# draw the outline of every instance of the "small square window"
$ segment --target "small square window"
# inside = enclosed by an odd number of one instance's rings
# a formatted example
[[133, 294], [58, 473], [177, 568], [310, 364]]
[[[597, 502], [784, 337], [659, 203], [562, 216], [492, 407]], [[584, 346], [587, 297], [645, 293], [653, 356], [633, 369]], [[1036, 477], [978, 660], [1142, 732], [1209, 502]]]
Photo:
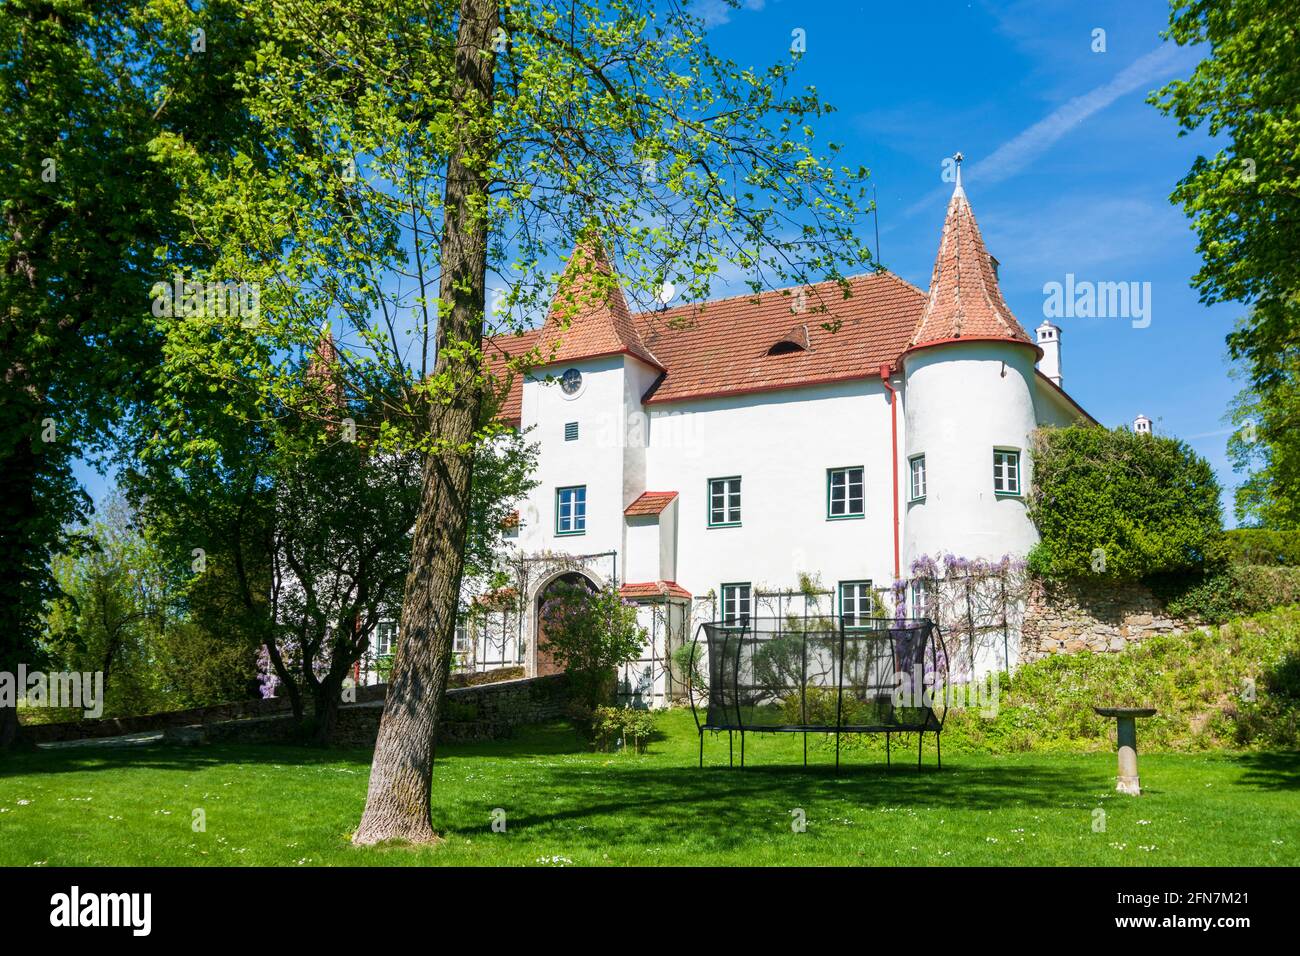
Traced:
[[994, 461], [993, 475], [994, 479], [994, 490], [996, 494], [1011, 495], [1021, 495], [1020, 468], [1020, 455], [1018, 451], [995, 449], [993, 453]]
[[926, 464], [924, 455], [918, 455], [910, 458], [910, 500], [917, 501], [926, 498]]
[[859, 466], [828, 470], [828, 519], [863, 517], [865, 513], [864, 488], [864, 467]]
[[564, 441], [574, 441], [578, 439], [579, 435], [579, 424], [576, 422], [570, 422], [565, 424], [564, 429]]
[[751, 609], [751, 585], [747, 583], [725, 584], [721, 586], [722, 600], [722, 623], [728, 626], [745, 627], [749, 625]]
[[737, 525], [741, 524], [741, 477], [709, 479], [709, 500], [708, 523], [710, 527]]
[[572, 486], [556, 489], [556, 533], [560, 535], [585, 534], [586, 498], [586, 486]]

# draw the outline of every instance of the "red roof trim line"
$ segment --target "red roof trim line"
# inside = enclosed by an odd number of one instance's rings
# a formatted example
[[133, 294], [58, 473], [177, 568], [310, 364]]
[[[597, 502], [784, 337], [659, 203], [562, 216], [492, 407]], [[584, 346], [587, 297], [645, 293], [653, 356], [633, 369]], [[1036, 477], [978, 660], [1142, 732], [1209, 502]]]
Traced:
[[537, 370], [560, 364], [571, 365], [578, 362], [620, 355], [626, 355], [637, 359], [645, 364], [662, 372], [667, 372], [665, 368], [656, 361], [651, 361], [631, 350], [625, 348], [621, 349], [597, 352], [579, 357], [550, 359], [531, 366], [526, 371], [530, 373]]
[[1040, 360], [1043, 355], [1043, 349], [1034, 343], [1014, 338], [991, 336], [960, 336], [923, 342], [907, 347], [900, 355], [900, 360], [905, 356], [913, 352], [928, 348], [974, 342], [993, 342], [1026, 347], [1033, 349]]
[[625, 516], [651, 516], [661, 514], [672, 501], [678, 497], [678, 491], [668, 492], [644, 492], [626, 507]]
[[673, 581], [659, 581], [657, 582], [629, 583], [620, 586], [620, 596], [627, 598], [672, 598], [691, 599], [691, 593]]
[[677, 395], [667, 398], [658, 398], [654, 396], [658, 381], [642, 396], [642, 405], [680, 403], [697, 400], [747, 395], [775, 391], [796, 389], [861, 380], [865, 381], [879, 378], [878, 371], [867, 371], [835, 376], [829, 376], [799, 380], [791, 382], [743, 387], [733, 387], [692, 394]]

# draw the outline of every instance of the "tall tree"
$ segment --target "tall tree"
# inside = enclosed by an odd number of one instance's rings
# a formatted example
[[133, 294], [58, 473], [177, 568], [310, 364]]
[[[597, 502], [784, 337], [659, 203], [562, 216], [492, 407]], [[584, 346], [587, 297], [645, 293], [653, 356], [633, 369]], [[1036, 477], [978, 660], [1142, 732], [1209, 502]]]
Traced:
[[1189, 78], [1173, 81], [1149, 98], [1161, 111], [1178, 119], [1180, 136], [1205, 127], [1220, 146], [1212, 156], [1198, 156], [1171, 196], [1193, 221], [1203, 262], [1192, 281], [1205, 303], [1236, 301], [1250, 306], [1248, 316], [1227, 336], [1230, 354], [1244, 363], [1249, 388], [1236, 408], [1239, 422], [1255, 421], [1254, 428], [1231, 439], [1230, 450], [1241, 467], [1270, 462], [1252, 476], [1239, 499], [1239, 515], [1247, 519], [1300, 513], [1292, 462], [1300, 459], [1300, 430], [1293, 415], [1282, 411], [1296, 406], [1296, 357], [1300, 350], [1300, 26], [1293, 4], [1283, 0], [1172, 0], [1168, 37], [1180, 45], [1201, 45], [1207, 52]]
[[[434, 733], [451, 655], [475, 482], [476, 450], [500, 440], [495, 414], [509, 378], [548, 358], [541, 350], [510, 349], [503, 364], [484, 361], [483, 336], [526, 328], [549, 306], [561, 261], [580, 241], [627, 265], [621, 291], [612, 270], [596, 269], [562, 296], [558, 315], [565, 322], [592, 301], [625, 292], [644, 304], [669, 280], [689, 298], [704, 298], [725, 268], [737, 267], [752, 286], [820, 280], [870, 260], [855, 234], [863, 211], [865, 170], [834, 167], [816, 147], [811, 122], [828, 109], [813, 92], [790, 89], [794, 59], [758, 72], [710, 54], [701, 22], [678, 7], [642, 1], [498, 4], [484, 0], [421, 4], [383, 0], [276, 0], [247, 10], [270, 38], [243, 77], [246, 104], [264, 133], [265, 170], [238, 156], [218, 167], [200, 162], [180, 138], [167, 144], [168, 158], [184, 180], [182, 207], [193, 228], [191, 241], [218, 254], [209, 275], [238, 274], [260, 285], [259, 320], [167, 323], [168, 353], [158, 372], [174, 394], [201, 395], [213, 381], [246, 383], [264, 404], [298, 402], [303, 383], [294, 370], [324, 319], [340, 330], [339, 362], [348, 399], [376, 409], [365, 440], [420, 453], [424, 467], [397, 653], [358, 842], [436, 839], [429, 811]], [[177, 401], [173, 428], [184, 428], [183, 402]], [[825, 306], [810, 292], [809, 315]]]
[[1204, 45], [1207, 53], [1188, 79], [1172, 81], [1150, 98], [1161, 111], [1178, 119], [1181, 136], [1202, 127], [1223, 144], [1213, 156], [1199, 156], [1171, 196], [1192, 218], [1204, 264], [1192, 280], [1206, 302], [1235, 301], [1251, 304], [1251, 317], [1228, 337], [1233, 354], [1250, 359], [1257, 380], [1275, 374], [1277, 357], [1300, 342], [1300, 123], [1300, 28], [1293, 5], [1283, 0], [1173, 0], [1167, 36], [1180, 45]]
[[[199, 154], [248, 131], [230, 97], [229, 63], [242, 43], [220, 43], [243, 31], [227, 3], [209, 3], [203, 23], [212, 55], [193, 58], [195, 13], [169, 0], [111, 0], [104, 2], [12, 0], [0, 7], [0, 279], [0, 568], [6, 586], [0, 600], [0, 670], [11, 670], [32, 653], [43, 605], [57, 593], [49, 559], [70, 546], [66, 530], [79, 524], [90, 504], [72, 477], [76, 458], [100, 451], [108, 433], [141, 395], [139, 370], [156, 357], [157, 339], [146, 322], [148, 293], [163, 259], [179, 254], [168, 242], [177, 232], [175, 179], [152, 157], [151, 142], [164, 129], [187, 135]], [[12, 744], [19, 732], [14, 709], [0, 708], [0, 748]], [[192, 247], [179, 255], [202, 255]]]

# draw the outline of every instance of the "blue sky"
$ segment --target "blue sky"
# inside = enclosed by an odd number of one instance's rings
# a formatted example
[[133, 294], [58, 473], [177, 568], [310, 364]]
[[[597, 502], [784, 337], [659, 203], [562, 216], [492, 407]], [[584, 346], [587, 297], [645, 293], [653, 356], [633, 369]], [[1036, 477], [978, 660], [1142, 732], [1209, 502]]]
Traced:
[[[878, 192], [882, 259], [887, 267], [922, 288], [927, 287], [951, 184], [941, 181], [942, 160], [959, 150], [964, 153], [963, 182], [991, 254], [999, 259], [1002, 290], [1021, 323], [1030, 331], [1043, 320], [1044, 284], [1074, 274], [1078, 280], [1151, 282], [1151, 324], [1141, 329], [1120, 318], [1061, 319], [1064, 386], [1105, 425], [1128, 424], [1139, 411], [1155, 419], [1157, 432], [1181, 436], [1212, 463], [1225, 487], [1225, 517], [1231, 522], [1231, 488], [1236, 482], [1226, 455], [1226, 406], [1238, 389], [1229, 375], [1223, 338], [1244, 310], [1237, 305], [1202, 306], [1188, 281], [1200, 265], [1190, 221], [1167, 198], [1197, 155], [1215, 149], [1205, 136], [1178, 137], [1175, 123], [1144, 102], [1147, 94], [1175, 76], [1188, 76], [1201, 54], [1160, 40], [1168, 9], [1160, 0], [1113, 2], [912, 3], [868, 4], [751, 0], [739, 11], [706, 1], [714, 49], [740, 62], [769, 63], [788, 50], [793, 29], [805, 31], [807, 48], [798, 75], [839, 110], [819, 126], [819, 134], [844, 145], [844, 162], [869, 167]], [[1105, 29], [1106, 52], [1091, 51], [1095, 28]]]
[[[1155, 420], [1157, 432], [1182, 437], [1211, 461], [1225, 487], [1225, 516], [1231, 523], [1231, 490], [1236, 480], [1226, 456], [1225, 410], [1237, 387], [1228, 375], [1224, 339], [1242, 307], [1200, 305], [1188, 281], [1200, 265], [1188, 219], [1167, 198], [1198, 153], [1212, 150], [1206, 136], [1177, 137], [1176, 125], [1143, 102], [1149, 90], [1190, 72], [1200, 55], [1161, 41], [1168, 8], [1160, 0], [1072, 3], [1039, 0], [1005, 3], [927, 2], [859, 5], [788, 0], [746, 0], [742, 10], [703, 0], [714, 50], [744, 64], [763, 66], [789, 57], [792, 30], [803, 29], [807, 47], [797, 79], [816, 88], [838, 111], [820, 124], [818, 136], [844, 144], [843, 162], [869, 166], [878, 194], [882, 260], [889, 268], [922, 288], [927, 287], [951, 184], [941, 180], [943, 159], [964, 152], [963, 182], [991, 253], [999, 259], [1002, 290], [1021, 323], [1030, 331], [1043, 320], [1044, 284], [1074, 274], [1079, 280], [1151, 283], [1151, 323], [1142, 329], [1121, 318], [1061, 319], [1064, 387], [1103, 424], [1125, 424], [1141, 411]], [[79, 472], [94, 498], [104, 495], [106, 480], [83, 467]], [[1093, 30], [1105, 29], [1105, 52], [1093, 52]]]

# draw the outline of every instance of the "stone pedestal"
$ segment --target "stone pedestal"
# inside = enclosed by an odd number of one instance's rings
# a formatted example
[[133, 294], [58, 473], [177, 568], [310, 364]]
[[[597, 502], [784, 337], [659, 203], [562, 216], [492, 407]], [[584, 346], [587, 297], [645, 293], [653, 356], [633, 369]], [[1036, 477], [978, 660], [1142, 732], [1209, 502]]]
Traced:
[[1108, 708], [1094, 707], [1095, 712], [1102, 716], [1115, 718], [1117, 722], [1118, 766], [1116, 791], [1121, 793], [1136, 796], [1141, 794], [1137, 762], [1136, 727], [1136, 718], [1153, 716], [1156, 712], [1156, 708]]

